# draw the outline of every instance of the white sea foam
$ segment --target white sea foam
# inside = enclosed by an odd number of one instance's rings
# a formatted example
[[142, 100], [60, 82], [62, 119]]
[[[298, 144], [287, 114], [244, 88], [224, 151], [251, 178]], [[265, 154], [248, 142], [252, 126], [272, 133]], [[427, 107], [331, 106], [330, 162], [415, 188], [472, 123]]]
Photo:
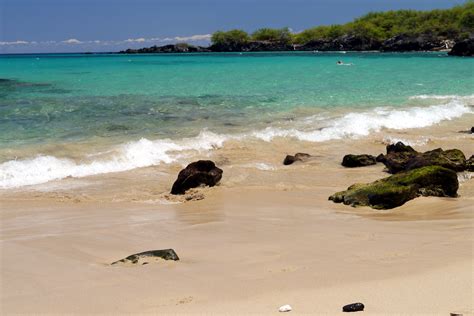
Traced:
[[471, 107], [458, 100], [452, 100], [446, 104], [429, 106], [430, 107], [414, 107], [401, 110], [382, 108], [377, 108], [369, 112], [349, 113], [341, 117], [328, 122], [326, 127], [315, 130], [299, 130], [294, 128], [288, 129], [269, 127], [263, 130], [253, 132], [252, 136], [266, 141], [270, 141], [277, 137], [290, 137], [305, 141], [318, 142], [346, 138], [356, 138], [366, 136], [373, 132], [377, 132], [385, 128], [398, 130], [431, 126], [445, 120], [450, 120], [461, 116], [468, 113], [474, 113]]
[[44, 183], [52, 180], [65, 178], [70, 176], [75, 177], [82, 177], [99, 174], [124, 171], [147, 166], [157, 165], [161, 163], [170, 163], [182, 157], [186, 156], [186, 152], [207, 151], [222, 146], [225, 140], [225, 136], [215, 134], [207, 131], [203, 131], [196, 137], [183, 139], [179, 141], [165, 140], [160, 140], [152, 141], [144, 138], [138, 141], [125, 144], [117, 148], [115, 155], [106, 159], [80, 163], [69, 159], [59, 158], [52, 156], [38, 156], [30, 159], [20, 160], [12, 160], [0, 164], [0, 188], [4, 189]]
[[272, 171], [278, 169], [274, 166], [263, 162], [255, 162], [257, 163], [253, 163], [241, 165], [241, 167], [249, 168], [253, 168], [264, 171]]
[[428, 137], [423, 136], [416, 140], [413, 140], [402, 138], [387, 136], [388, 137], [384, 137], [383, 142], [385, 144], [393, 144], [398, 142], [402, 142], [406, 145], [413, 146], [421, 146], [425, 145], [429, 143], [431, 139]]
[[[164, 139], [156, 140], [143, 139], [133, 142], [127, 143], [112, 149], [106, 157], [92, 153], [86, 156], [87, 160], [82, 162], [51, 156], [39, 156], [28, 159], [8, 161], [0, 164], [0, 188], [4, 189], [44, 183], [52, 180], [70, 177], [83, 177], [92, 175], [123, 171], [165, 163], [166, 164], [179, 160], [185, 161], [189, 157], [223, 146], [225, 141], [230, 139], [239, 140], [254, 138], [269, 141], [277, 137], [285, 137], [294, 138], [305, 141], [319, 142], [345, 138], [356, 138], [365, 136], [385, 128], [398, 130], [431, 126], [445, 120], [450, 120], [468, 113], [473, 113], [472, 106], [467, 105], [461, 99], [449, 97], [449, 101], [445, 104], [426, 107], [416, 107], [401, 109], [378, 108], [371, 111], [350, 113], [334, 118], [324, 117], [324, 121], [316, 116], [303, 119], [295, 124], [299, 129], [290, 127], [271, 127], [245, 134], [231, 135], [216, 134], [208, 131], [203, 131], [196, 137], [177, 140]], [[271, 170], [270, 166], [263, 164], [258, 164], [254, 166], [261, 170]], [[325, 128], [315, 128], [324, 124]]]
[[445, 100], [463, 100], [474, 99], [474, 95], [461, 96], [455, 95], [414, 95], [416, 96], [412, 96], [408, 99], [412, 100], [421, 99]]

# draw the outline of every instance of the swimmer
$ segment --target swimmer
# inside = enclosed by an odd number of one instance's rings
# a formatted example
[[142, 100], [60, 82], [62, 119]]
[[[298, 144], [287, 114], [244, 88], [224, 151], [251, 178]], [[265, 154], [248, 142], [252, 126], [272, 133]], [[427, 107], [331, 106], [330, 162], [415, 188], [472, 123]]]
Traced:
[[336, 64], [339, 65], [348, 66], [352, 66], [355, 64], [351, 63], [343, 63], [343, 62], [339, 60]]

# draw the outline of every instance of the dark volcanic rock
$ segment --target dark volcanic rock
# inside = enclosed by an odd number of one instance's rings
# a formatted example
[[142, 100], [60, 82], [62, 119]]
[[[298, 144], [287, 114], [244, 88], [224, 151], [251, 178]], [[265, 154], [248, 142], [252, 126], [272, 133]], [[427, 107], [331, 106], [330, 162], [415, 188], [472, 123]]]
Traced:
[[430, 166], [435, 165], [444, 167], [458, 172], [462, 171], [466, 169], [466, 159], [464, 155], [460, 150], [456, 149], [452, 149], [444, 151], [440, 148], [417, 155], [408, 160], [406, 165], [405, 170], [410, 170], [426, 166]]
[[215, 166], [214, 162], [207, 160], [199, 160], [188, 165], [185, 169], [181, 170], [176, 181], [174, 183], [172, 187], [171, 194], [184, 194], [186, 190], [197, 187], [202, 185], [206, 185], [211, 187], [216, 185], [222, 177], [223, 170]]
[[466, 170], [472, 172], [474, 172], [474, 155], [473, 155], [468, 159], [466, 161]]
[[387, 154], [392, 153], [408, 152], [412, 152], [416, 153], [416, 151], [410, 146], [406, 145], [401, 142], [397, 142], [396, 144], [390, 144], [386, 146], [386, 148]]
[[[113, 265], [121, 263], [125, 264], [129, 263], [130, 264], [137, 264], [141, 260], [155, 259], [160, 258], [166, 260], [171, 260], [178, 261], [179, 259], [176, 253], [173, 249], [165, 249], [163, 250], [155, 250], [147, 251], [131, 255], [123, 259], [110, 263]], [[146, 264], [149, 262], [144, 262], [141, 264]]]
[[378, 41], [373, 39], [351, 35], [346, 34], [335, 39], [331, 40], [314, 40], [307, 43], [299, 47], [298, 46], [298, 50], [307, 51], [362, 51], [378, 50], [382, 44]]
[[372, 165], [376, 164], [376, 159], [374, 156], [365, 154], [360, 155], [356, 155], [348, 154], [343, 157], [342, 166], [349, 167], [360, 167]]
[[441, 196], [456, 197], [459, 184], [456, 172], [439, 166], [429, 166], [399, 173], [376, 181], [368, 184], [355, 184], [351, 186], [345, 191], [338, 192], [328, 198], [336, 203], [342, 203], [353, 206], [369, 206], [376, 209], [389, 209], [403, 205], [406, 202], [421, 195], [426, 196]]
[[298, 50], [307, 51], [330, 51], [339, 50], [334, 48], [332, 41], [328, 40], [324, 40], [320, 39], [322, 40], [316, 40], [310, 41], [305, 44], [300, 46]]
[[401, 142], [397, 142], [396, 144], [390, 144], [386, 146], [387, 155], [382, 155], [382, 154], [377, 157], [377, 161], [384, 163], [390, 173], [396, 173], [405, 170], [407, 162], [412, 158], [419, 154], [418, 152], [414, 150], [411, 146], [406, 145]]
[[181, 53], [204, 52], [210, 52], [207, 48], [199, 46], [195, 46], [184, 43], [180, 43], [176, 44], [173, 44], [161, 46], [154, 46], [145, 48], [137, 49], [128, 49], [124, 51], [120, 51], [119, 53], [126, 54], [134, 54], [141, 53], [139, 54], [158, 53]]
[[470, 129], [471, 133], [474, 133], [474, 127], [471, 127], [471, 131]]
[[383, 42], [380, 49], [382, 51], [400, 52], [409, 51], [424, 51], [435, 50], [441, 48], [445, 46], [445, 42], [441, 39], [427, 35], [412, 36], [406, 35], [398, 35]]
[[365, 306], [361, 303], [352, 303], [354, 304], [349, 304], [344, 306], [343, 308], [343, 312], [352, 312], [363, 311]]
[[340, 49], [341, 50], [362, 51], [379, 50], [381, 46], [381, 42], [371, 38], [351, 35], [343, 35], [335, 40], [334, 43], [335, 45], [339, 45]]
[[412, 147], [407, 146], [400, 142], [396, 144], [387, 146], [387, 155], [378, 155], [377, 160], [384, 163], [390, 173], [396, 173], [426, 166], [435, 165], [444, 167], [458, 172], [466, 169], [466, 159], [464, 155], [460, 150], [456, 149], [447, 150], [445, 151], [440, 148], [422, 153], [415, 151]]
[[312, 156], [306, 153], [297, 153], [293, 156], [291, 155], [287, 155], [284, 160], [283, 163], [285, 165], [290, 165], [294, 163], [295, 162], [299, 161], [303, 162], [308, 160], [308, 159]]
[[452, 56], [474, 56], [474, 38], [472, 38], [457, 43], [454, 45], [452, 49], [448, 54]]
[[215, 44], [210, 46], [209, 50], [213, 52], [249, 52], [272, 51], [292, 51], [296, 49], [293, 45], [286, 43], [267, 41], [251, 41], [244, 43], [229, 43]]
[[383, 154], [379, 154], [376, 158], [376, 162], [382, 162], [382, 164], [385, 160], [385, 155]]

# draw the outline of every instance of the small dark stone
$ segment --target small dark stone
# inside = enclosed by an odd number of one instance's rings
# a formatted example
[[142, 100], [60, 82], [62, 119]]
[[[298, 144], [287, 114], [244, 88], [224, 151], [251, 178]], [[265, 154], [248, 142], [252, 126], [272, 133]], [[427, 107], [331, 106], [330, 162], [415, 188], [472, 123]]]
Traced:
[[344, 306], [343, 308], [343, 312], [352, 312], [363, 311], [365, 306], [361, 303], [352, 303], [354, 304], [349, 304]]
[[470, 128], [472, 129], [470, 130], [472, 134], [473, 132], [474, 134], [474, 126]]
[[294, 163], [296, 161], [295, 156], [289, 155], [287, 155], [284, 160], [283, 163], [285, 165], [290, 165]]
[[184, 169], [180, 171], [177, 178], [172, 187], [171, 194], [178, 195], [184, 194], [188, 189], [198, 187], [202, 185], [206, 185], [212, 187], [216, 185], [222, 178], [223, 170], [215, 166], [215, 163], [209, 160], [200, 160], [190, 164]]
[[297, 153], [293, 156], [291, 155], [287, 155], [284, 160], [283, 163], [285, 165], [290, 165], [294, 163], [295, 162], [299, 161], [303, 162], [308, 160], [311, 156], [310, 154], [304, 153]]
[[354, 167], [361, 167], [365, 166], [374, 165], [376, 164], [376, 159], [374, 156], [370, 155], [363, 154], [361, 155], [356, 155], [348, 154], [350, 155], [346, 155], [343, 157], [342, 166], [347, 167], [353, 168]]

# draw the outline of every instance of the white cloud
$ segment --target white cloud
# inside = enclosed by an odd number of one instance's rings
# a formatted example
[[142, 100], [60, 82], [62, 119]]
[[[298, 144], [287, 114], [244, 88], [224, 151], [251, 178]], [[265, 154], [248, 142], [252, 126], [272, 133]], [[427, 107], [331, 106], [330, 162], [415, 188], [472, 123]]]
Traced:
[[74, 38], [72, 38], [67, 40], [62, 41], [62, 43], [69, 44], [80, 44], [84, 43]]
[[132, 43], [142, 43], [146, 41], [148, 41], [144, 38], [137, 38], [135, 39], [129, 39], [125, 40], [125, 42]]
[[0, 42], [0, 45], [24, 45], [29, 44], [29, 42], [20, 40], [16, 40], [18, 41], [6, 42], [4, 41]]
[[203, 34], [201, 35], [197, 34], [199, 35], [195, 35], [184, 37], [180, 37], [178, 36], [174, 38], [177, 41], [195, 41], [210, 40], [211, 36], [211, 34]]
[[157, 37], [147, 38], [142, 37], [138, 38], [131, 38], [124, 40], [91, 40], [81, 41], [75, 38], [72, 38], [61, 41], [56, 41], [52, 40], [46, 41], [25, 41], [21, 40], [13, 41], [0, 41], [0, 46], [5, 46], [12, 45], [10, 46], [21, 45], [36, 45], [44, 47], [48, 46], [63, 45], [98, 45], [102, 46], [113, 45], [135, 44], [154, 43], [167, 43], [184, 42], [207, 41], [211, 39], [211, 34], [197, 34], [195, 35], [185, 36], [167, 37], [161, 38]]

